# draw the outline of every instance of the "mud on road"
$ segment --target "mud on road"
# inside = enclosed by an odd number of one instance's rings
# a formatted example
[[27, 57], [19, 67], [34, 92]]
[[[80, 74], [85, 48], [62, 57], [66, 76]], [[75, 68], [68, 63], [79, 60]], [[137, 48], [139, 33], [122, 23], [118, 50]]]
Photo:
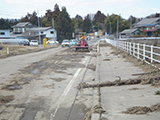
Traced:
[[[28, 66], [19, 70], [17, 73], [11, 75], [7, 81], [7, 82], [0, 84], [0, 119], [7, 120], [43, 120], [49, 120], [51, 119], [51, 115], [55, 109], [51, 109], [52, 104], [58, 100], [60, 94], [62, 94], [64, 89], [66, 85], [70, 80], [71, 79], [78, 68], [87, 68], [83, 62], [83, 60], [87, 57], [92, 57], [93, 55], [86, 52], [76, 52], [71, 48], [65, 50], [48, 57], [49, 58], [36, 62], [32, 63]], [[89, 108], [83, 104], [81, 103], [80, 103], [75, 105], [73, 109], [75, 113], [73, 114], [79, 114], [79, 111], [75, 112], [75, 108], [79, 108], [81, 112], [80, 113], [80, 119], [82, 119]], [[95, 70], [95, 65], [92, 63], [88, 68], [94, 74]], [[66, 109], [68, 108], [61, 108], [60, 111]], [[82, 96], [79, 100], [80, 102], [82, 98]], [[75, 101], [78, 101], [77, 97]], [[86, 101], [86, 97], [84, 100]], [[75, 90], [77, 90], [76, 87]]]

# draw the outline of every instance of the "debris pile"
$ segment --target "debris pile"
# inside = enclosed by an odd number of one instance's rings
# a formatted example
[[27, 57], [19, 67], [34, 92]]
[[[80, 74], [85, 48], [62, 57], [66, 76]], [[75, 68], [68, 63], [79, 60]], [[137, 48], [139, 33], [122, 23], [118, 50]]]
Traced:
[[77, 87], [78, 88], [82, 88], [80, 89], [84, 88], [88, 88], [101, 87], [114, 86], [127, 85], [140, 84], [141, 83], [146, 84], [150, 84], [155, 83], [156, 80], [156, 83], [160, 83], [160, 76], [153, 76], [149, 78], [139, 78], [135, 79], [121, 80], [116, 80], [112, 82], [109, 81], [101, 83], [95, 84], [80, 83]]
[[96, 66], [93, 64], [89, 64], [87, 67], [87, 68], [92, 70], [95, 71], [96, 70]]
[[147, 106], [143, 107], [139, 106], [132, 107], [127, 109], [127, 111], [123, 111], [122, 113], [129, 114], [146, 114], [151, 112], [160, 111], [160, 102], [159, 104], [153, 105], [150, 107], [145, 107]]
[[99, 105], [95, 105], [92, 109], [91, 107], [91, 110], [87, 112], [83, 120], [91, 120], [91, 116], [93, 112], [94, 113], [102, 114], [106, 112], [103, 108], [101, 104], [97, 104]]
[[8, 95], [10, 96], [0, 96], [0, 103], [4, 104], [9, 102], [13, 100], [14, 100], [14, 96], [12, 95]]

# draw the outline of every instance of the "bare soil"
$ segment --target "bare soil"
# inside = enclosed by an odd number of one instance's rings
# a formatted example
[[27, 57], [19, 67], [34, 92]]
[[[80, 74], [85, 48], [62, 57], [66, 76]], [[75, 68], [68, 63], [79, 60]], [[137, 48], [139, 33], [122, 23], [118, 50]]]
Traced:
[[[15, 45], [3, 45], [3, 49], [1, 50], [0, 51], [0, 58], [6, 58], [6, 57], [18, 55], [23, 54], [29, 53], [36, 52], [52, 48], [56, 47], [59, 45], [54, 46], [50, 46], [52, 45], [45, 47], [41, 46], [43, 47], [35, 46], [29, 46]], [[7, 48], [9, 52], [7, 55], [7, 50]]]

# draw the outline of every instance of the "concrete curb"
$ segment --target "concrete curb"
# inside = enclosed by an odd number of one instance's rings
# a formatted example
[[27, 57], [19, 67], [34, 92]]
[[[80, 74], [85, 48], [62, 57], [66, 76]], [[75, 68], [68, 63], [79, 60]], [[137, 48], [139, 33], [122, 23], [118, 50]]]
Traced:
[[[95, 84], [100, 82], [100, 78], [99, 80], [100, 76], [100, 62], [99, 64], [100, 57], [97, 55], [96, 69], [95, 81], [94, 82]], [[96, 105], [100, 104], [99, 103], [98, 101], [99, 99], [98, 92], [98, 88], [94, 88], [93, 93], [93, 99], [92, 108]], [[91, 119], [92, 120], [98, 120], [99, 118], [99, 114], [93, 113], [92, 112]], [[97, 49], [99, 49], [99, 45], [98, 43]], [[97, 50], [98, 52], [97, 53], [101, 52], [98, 50]]]

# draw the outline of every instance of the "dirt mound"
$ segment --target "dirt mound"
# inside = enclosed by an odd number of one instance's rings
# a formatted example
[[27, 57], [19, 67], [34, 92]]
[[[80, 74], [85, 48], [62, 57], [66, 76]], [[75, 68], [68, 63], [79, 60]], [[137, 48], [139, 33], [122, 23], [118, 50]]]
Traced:
[[51, 79], [57, 82], [60, 82], [67, 79], [61, 78], [53, 78]]
[[96, 105], [92, 108], [91, 109], [91, 110], [87, 112], [83, 120], [91, 120], [91, 116], [93, 112], [94, 113], [102, 114], [106, 112], [103, 108], [104, 107], [100, 104], [97, 105]]
[[92, 70], [95, 71], [96, 70], [96, 66], [93, 64], [89, 64], [87, 67], [87, 68]]
[[2, 89], [9, 90], [18, 90], [22, 89], [22, 88], [18, 82], [16, 80], [15, 83], [8, 85], [7, 85], [3, 87], [2, 88]]
[[4, 104], [9, 102], [13, 100], [14, 100], [14, 96], [12, 95], [8, 95], [10, 96], [0, 96], [0, 103]]
[[147, 106], [143, 107], [139, 106], [132, 107], [127, 109], [127, 111], [123, 111], [122, 113], [129, 114], [146, 114], [151, 112], [160, 111], [160, 102], [159, 104], [153, 105], [150, 107], [145, 107]]
[[99, 45], [101, 47], [107, 47], [108, 45], [106, 41], [101, 42], [103, 41], [101, 41]]
[[111, 59], [107, 59], [109, 58], [102, 60], [104, 61], [111, 61]]

